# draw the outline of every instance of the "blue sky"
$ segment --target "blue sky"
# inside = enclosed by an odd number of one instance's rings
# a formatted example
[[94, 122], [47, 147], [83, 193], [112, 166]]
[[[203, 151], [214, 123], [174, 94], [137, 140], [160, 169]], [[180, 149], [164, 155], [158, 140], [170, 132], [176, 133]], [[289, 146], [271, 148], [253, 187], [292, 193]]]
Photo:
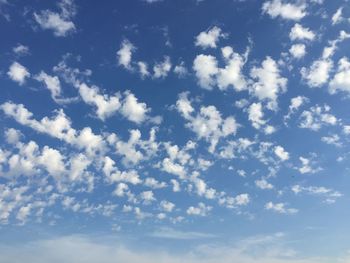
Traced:
[[0, 98], [0, 262], [209, 262], [274, 262], [279, 263], [350, 262], [349, 213], [348, 207], [350, 120], [348, 109], [350, 89], [350, 12], [348, 1], [328, 0], [240, 0], [200, 1], [142, 0], [97, 2], [65, 0], [57, 1], [21, 1], [0, 0], [0, 82], [2, 91]]

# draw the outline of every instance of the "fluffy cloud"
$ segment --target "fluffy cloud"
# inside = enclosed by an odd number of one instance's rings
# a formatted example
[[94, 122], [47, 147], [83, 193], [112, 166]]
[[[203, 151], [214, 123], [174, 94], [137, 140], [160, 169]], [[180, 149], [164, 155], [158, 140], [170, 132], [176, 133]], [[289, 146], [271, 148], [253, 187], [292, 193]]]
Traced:
[[135, 95], [128, 91], [124, 92], [123, 96], [117, 92], [114, 96], [109, 96], [101, 93], [98, 87], [94, 86], [90, 87], [83, 83], [79, 87], [79, 92], [84, 102], [88, 104], [96, 107], [96, 113], [97, 117], [104, 121], [106, 119], [112, 116], [118, 112], [130, 121], [134, 122], [139, 124], [151, 118], [147, 115], [151, 109], [149, 109], [145, 103], [139, 102]]
[[198, 84], [203, 88], [207, 89], [211, 89], [216, 86], [221, 90], [225, 90], [230, 87], [234, 88], [237, 91], [241, 91], [247, 88], [246, 80], [242, 72], [243, 67], [245, 64], [247, 59], [248, 51], [243, 55], [234, 52], [233, 48], [229, 46], [221, 48], [221, 53], [225, 63], [225, 66], [222, 68], [218, 67], [218, 62], [215, 56], [201, 54], [197, 56], [194, 60], [193, 64], [193, 68], [196, 74], [198, 80]]
[[0, 106], [0, 107], [7, 116], [14, 118], [17, 122], [21, 124], [29, 127], [41, 133], [47, 134], [53, 137], [64, 141], [69, 144], [73, 145], [80, 149], [84, 149], [90, 154], [94, 154], [98, 152], [104, 152], [106, 145], [101, 135], [95, 135], [89, 127], [86, 127], [79, 131], [76, 130], [71, 127], [71, 121], [65, 114], [62, 110], [57, 111], [55, 116], [51, 118], [45, 117], [39, 121], [33, 118], [33, 114], [25, 108], [23, 104], [15, 104], [11, 102], [6, 102]]
[[342, 13], [343, 9], [342, 7], [338, 8], [337, 10], [333, 15], [331, 19], [332, 21], [332, 25], [335, 25], [339, 23], [345, 19], [342, 17]]
[[309, 40], [311, 41], [315, 39], [315, 33], [308, 28], [304, 27], [301, 25], [297, 23], [296, 23], [291, 30], [289, 36], [291, 40]]
[[329, 83], [329, 92], [332, 94], [336, 93], [340, 91], [348, 93], [350, 93], [350, 63], [348, 59], [349, 58], [344, 57], [339, 60], [338, 64], [338, 68], [336, 73]]
[[250, 74], [252, 78], [258, 80], [250, 87], [250, 92], [260, 100], [268, 100], [269, 102], [268, 107], [271, 109], [276, 109], [277, 105], [277, 100], [279, 93], [285, 92], [287, 88], [287, 79], [280, 76], [280, 71], [276, 62], [270, 57], [266, 57], [266, 58], [262, 63], [262, 67], [252, 67]]
[[15, 54], [19, 56], [24, 56], [30, 54], [29, 47], [21, 44], [19, 44], [12, 49]]
[[197, 207], [191, 206], [186, 210], [186, 213], [189, 215], [205, 216], [209, 215], [208, 214], [212, 209], [212, 207], [210, 206], [206, 206], [204, 203], [200, 202]]
[[255, 185], [259, 188], [265, 190], [269, 190], [274, 188], [274, 186], [266, 181], [266, 179], [260, 179], [262, 180], [257, 180], [255, 181]]
[[265, 13], [269, 15], [273, 18], [280, 17], [284, 19], [291, 20], [299, 20], [306, 16], [306, 5], [304, 4], [297, 4], [285, 3], [284, 1], [280, 0], [270, 0], [272, 1], [267, 1], [263, 3], [262, 8], [263, 13]]
[[11, 79], [21, 85], [23, 85], [28, 77], [30, 77], [30, 73], [28, 72], [27, 68], [17, 62], [13, 62], [15, 63], [12, 63], [7, 74]]
[[120, 98], [120, 94], [115, 94], [117, 95], [108, 97], [110, 96], [100, 94], [99, 88], [95, 86], [89, 87], [84, 83], [79, 86], [79, 91], [80, 95], [84, 102], [90, 105], [92, 105], [96, 107], [96, 114], [99, 119], [104, 120], [109, 117], [116, 113], [120, 108], [121, 106]]
[[264, 114], [262, 108], [262, 104], [260, 103], [252, 103], [249, 107], [247, 111], [248, 111], [248, 119], [251, 121], [252, 125], [254, 128], [260, 130], [258, 129], [263, 128], [265, 134], [270, 134], [274, 132], [275, 130], [273, 126], [267, 124], [266, 120], [262, 119], [264, 118]]
[[167, 76], [171, 69], [172, 65], [168, 56], [165, 56], [164, 59], [164, 61], [159, 63], [156, 63], [153, 68], [154, 73], [153, 76], [155, 78], [164, 78]]
[[321, 170], [321, 168], [319, 167], [313, 167], [315, 166], [315, 162], [311, 159], [310, 159], [303, 157], [299, 157], [300, 162], [302, 163], [301, 167], [298, 168], [298, 171], [302, 174], [311, 173], [315, 173]]
[[128, 40], [124, 40], [121, 45], [120, 49], [117, 52], [117, 54], [118, 64], [129, 70], [133, 69], [132, 68], [131, 61], [132, 63], [132, 54], [135, 50], [136, 49], [134, 45], [129, 41]]
[[186, 126], [196, 133], [199, 139], [204, 139], [210, 143], [209, 151], [213, 152], [215, 150], [216, 146], [220, 139], [232, 135], [236, 134], [239, 125], [237, 123], [234, 117], [230, 116], [224, 119], [221, 117], [221, 113], [217, 110], [215, 106], [202, 106], [197, 114], [193, 115], [194, 110], [188, 98], [188, 93], [180, 93], [178, 101], [177, 99], [176, 105], [178, 112], [188, 121]]
[[76, 30], [74, 23], [70, 19], [75, 16], [76, 12], [76, 8], [73, 0], [61, 0], [58, 4], [61, 12], [59, 13], [48, 10], [44, 10], [39, 13], [34, 13], [34, 17], [35, 21], [39, 24], [42, 29], [47, 30], [52, 30], [55, 36], [64, 37]]
[[195, 45], [198, 46], [199, 46], [205, 49], [208, 48], [216, 48], [217, 46], [217, 42], [218, 42], [220, 38], [225, 38], [226, 36], [219, 27], [215, 26], [205, 31], [201, 32], [196, 38]]
[[147, 113], [151, 111], [149, 107], [148, 109], [146, 103], [140, 102], [138, 100], [135, 96], [135, 95], [128, 91], [127, 90], [124, 94], [124, 98], [121, 109], [121, 114], [126, 118], [131, 121], [136, 123], [139, 124], [143, 122], [148, 118]]
[[301, 128], [309, 129], [315, 131], [319, 130], [322, 126], [327, 125], [332, 125], [332, 126], [336, 125], [338, 121], [336, 117], [333, 115], [329, 113], [331, 109], [328, 105], [321, 106], [317, 105], [312, 107], [308, 110], [303, 111], [300, 117], [301, 119], [299, 126]]
[[303, 96], [299, 96], [292, 98], [290, 101], [289, 109], [288, 113], [285, 117], [285, 119], [289, 119], [293, 113], [294, 113], [303, 105], [308, 102], [309, 102], [309, 99]]
[[344, 31], [340, 31], [338, 38], [329, 42], [329, 45], [324, 48], [322, 55], [320, 59], [314, 61], [309, 68], [303, 67], [300, 72], [303, 78], [311, 88], [320, 87], [325, 84], [328, 80], [330, 76], [330, 72], [333, 67], [333, 62], [331, 58], [334, 54], [337, 48], [338, 44], [346, 39], [350, 38], [350, 34], [349, 34]]
[[277, 146], [274, 148], [274, 152], [277, 157], [280, 157], [278, 158], [282, 161], [285, 161], [289, 159], [289, 153], [285, 151], [283, 147], [281, 146]]
[[203, 54], [196, 56], [196, 57], [193, 63], [193, 68], [196, 74], [196, 76], [198, 80], [198, 84], [203, 88], [208, 89], [212, 89], [212, 88], [215, 84], [215, 77], [219, 70], [218, 71], [217, 61], [215, 57], [210, 55], [204, 55]]
[[293, 44], [289, 50], [290, 53], [294, 58], [299, 59], [305, 56], [306, 52], [306, 46], [303, 44], [294, 44], [294, 46]]
[[329, 78], [329, 73], [333, 66], [333, 62], [327, 59], [323, 60], [324, 59], [320, 60], [314, 61], [309, 69], [303, 68], [301, 71], [302, 77], [306, 80], [308, 85], [311, 87], [319, 87], [321, 86], [327, 82]]

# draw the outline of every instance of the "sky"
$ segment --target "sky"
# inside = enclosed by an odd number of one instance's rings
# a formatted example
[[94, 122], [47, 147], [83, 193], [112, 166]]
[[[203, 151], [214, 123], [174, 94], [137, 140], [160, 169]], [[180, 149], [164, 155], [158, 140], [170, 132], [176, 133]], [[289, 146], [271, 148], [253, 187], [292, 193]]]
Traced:
[[349, 113], [350, 79], [350, 6], [347, 0], [141, 0], [115, 1], [80, 1], [76, 0], [38, 1], [0, 0], [0, 262], [72, 262], [132, 263], [136, 262], [243, 263], [350, 263], [349, 189], [350, 181], [350, 117]]

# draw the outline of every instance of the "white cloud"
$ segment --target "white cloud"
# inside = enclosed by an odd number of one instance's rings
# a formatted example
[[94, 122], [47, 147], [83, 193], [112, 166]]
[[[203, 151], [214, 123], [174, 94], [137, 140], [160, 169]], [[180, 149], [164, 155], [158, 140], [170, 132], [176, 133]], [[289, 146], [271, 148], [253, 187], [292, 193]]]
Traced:
[[330, 70], [331, 70], [333, 66], [333, 62], [331, 60], [327, 59], [326, 60], [320, 59], [322, 60], [318, 60], [314, 61], [309, 69], [303, 68], [302, 68], [301, 72], [302, 76], [310, 87], [320, 87], [328, 81], [329, 77]]
[[277, 203], [269, 202], [265, 204], [265, 209], [267, 210], [271, 210], [278, 213], [285, 214], [294, 214], [298, 213], [298, 209], [292, 208], [286, 208], [286, 204], [284, 203]]
[[263, 13], [267, 13], [269, 15], [273, 18], [280, 17], [284, 19], [291, 20], [299, 20], [306, 16], [306, 5], [304, 4], [297, 4], [285, 3], [285, 1], [279, 0], [272, 0], [270, 1], [265, 1], [262, 7], [262, 9]]
[[258, 79], [250, 88], [250, 92], [260, 100], [269, 100], [268, 108], [273, 109], [277, 109], [277, 100], [279, 93], [285, 92], [287, 88], [287, 79], [280, 76], [280, 71], [276, 62], [270, 57], [266, 57], [266, 59], [262, 62], [262, 66], [259, 68], [254, 66], [251, 70], [250, 75], [253, 79]]
[[56, 99], [58, 97], [61, 95], [61, 88], [59, 79], [55, 75], [54, 77], [49, 75], [42, 71], [38, 74], [40, 75], [35, 76], [36, 80], [40, 81], [45, 83], [46, 87], [50, 90], [52, 98]]
[[316, 196], [320, 196], [325, 197], [325, 202], [330, 204], [336, 202], [336, 198], [337, 199], [343, 196], [340, 192], [334, 190], [329, 188], [316, 186], [310, 186], [306, 187], [299, 185], [295, 185], [291, 187], [291, 190], [297, 195], [303, 193], [304, 193]]
[[163, 182], [160, 182], [154, 178], [150, 177], [149, 177], [145, 179], [144, 184], [144, 185], [153, 189], [159, 189], [167, 187], [167, 183]]
[[274, 186], [266, 181], [266, 179], [260, 179], [262, 180], [257, 180], [255, 181], [255, 185], [259, 188], [265, 190], [270, 190], [274, 188]]
[[153, 192], [149, 190], [150, 191], [144, 191], [140, 193], [140, 197], [141, 199], [144, 203], [145, 204], [150, 204], [152, 202], [156, 201], [156, 197], [155, 199], [154, 194]]
[[315, 162], [311, 159], [306, 158], [302, 157], [299, 157], [300, 162], [301, 160], [302, 166], [299, 168], [298, 169], [301, 174], [311, 173], [315, 173], [321, 170], [321, 168], [319, 167], [313, 167], [315, 166]]
[[309, 102], [309, 99], [303, 96], [299, 96], [292, 98], [290, 101], [289, 109], [288, 113], [285, 117], [285, 119], [291, 118], [289, 117], [294, 113], [303, 105], [308, 102]]
[[285, 161], [289, 159], [289, 153], [285, 151], [283, 147], [281, 146], [277, 146], [274, 148], [274, 152], [276, 156], [280, 158], [281, 161]]
[[164, 61], [159, 63], [156, 63], [153, 68], [154, 73], [153, 76], [155, 78], [164, 78], [167, 76], [171, 69], [172, 65], [170, 59], [170, 57], [166, 56], [164, 57]]
[[[99, 236], [94, 238], [82, 235], [75, 235], [56, 237], [27, 242], [14, 245], [9, 244], [0, 247], [0, 261], [9, 263], [26, 262], [26, 261], [39, 263], [50, 262], [60, 262], [73, 263], [81, 261], [83, 259], [85, 263], [93, 263], [97, 262], [112, 263], [117, 259], [121, 262], [130, 263], [178, 263], [182, 262], [191, 263], [224, 263], [231, 262], [234, 258], [236, 262], [255, 263], [287, 263], [291, 262], [300, 263], [325, 263], [330, 261], [327, 257], [302, 257], [291, 247], [284, 245], [293, 243], [286, 239], [286, 235], [282, 233], [274, 233], [269, 235], [262, 235], [246, 237], [235, 243], [228, 242], [221, 244], [215, 241], [211, 243], [206, 242], [195, 249], [191, 248], [179, 254], [164, 251], [158, 252], [152, 249], [142, 251], [130, 248], [125, 244], [110, 237]], [[215, 237], [215, 235], [204, 233], [191, 232], [176, 230], [162, 229], [152, 233], [152, 236], [160, 238], [193, 239], [203, 240], [207, 238]], [[344, 263], [348, 262], [348, 257], [342, 259], [334, 258], [333, 260], [340, 263]], [[102, 242], [99, 240], [108, 240], [111, 242]]]
[[84, 102], [88, 104], [96, 107], [96, 113], [97, 117], [103, 121], [117, 113], [119, 113], [127, 119], [135, 123], [139, 124], [147, 120], [154, 120], [147, 115], [151, 110], [151, 109], [147, 107], [146, 103], [139, 102], [135, 95], [129, 91], [125, 91], [122, 95], [118, 93], [112, 96], [109, 96], [105, 94], [102, 94], [97, 86], [88, 87], [85, 83], [79, 84], [79, 92]]
[[309, 40], [311, 41], [315, 39], [315, 33], [308, 28], [304, 27], [298, 23], [296, 23], [291, 30], [289, 36], [291, 40]]
[[215, 84], [215, 77], [219, 70], [218, 71], [217, 61], [215, 57], [210, 55], [205, 55], [201, 54], [197, 56], [196, 57], [193, 63], [193, 68], [196, 74], [196, 76], [198, 80], [198, 84], [203, 88], [208, 89], [212, 89], [212, 88]]
[[147, 113], [149, 113], [151, 109], [147, 107], [146, 103], [140, 102], [138, 102], [138, 100], [135, 96], [135, 95], [128, 91], [127, 90], [124, 94], [124, 98], [121, 109], [120, 111], [123, 116], [129, 120], [138, 124], [142, 123], [143, 122], [148, 118]]
[[195, 45], [198, 46], [199, 46], [205, 49], [208, 48], [216, 48], [217, 46], [217, 42], [218, 42], [220, 38], [225, 38], [226, 36], [219, 27], [215, 26], [205, 31], [201, 32], [196, 38]]
[[338, 8], [337, 10], [333, 15], [331, 19], [332, 21], [332, 25], [335, 25], [339, 23], [345, 19], [342, 17], [342, 13], [343, 9], [342, 7]]
[[300, 117], [301, 121], [299, 125], [300, 128], [304, 128], [309, 129], [314, 131], [318, 131], [322, 126], [327, 125], [332, 125], [332, 126], [336, 125], [338, 121], [337, 118], [333, 115], [329, 113], [331, 108], [327, 105], [321, 106], [317, 105], [312, 107], [308, 110], [303, 111]]
[[89, 127], [86, 127], [79, 131], [76, 130], [71, 127], [71, 121], [65, 114], [62, 110], [57, 111], [55, 116], [51, 118], [45, 117], [38, 121], [33, 118], [33, 114], [25, 108], [23, 104], [15, 104], [11, 102], [6, 102], [0, 106], [0, 107], [7, 116], [14, 118], [17, 122], [21, 124], [29, 127], [40, 133], [44, 133], [64, 141], [69, 144], [73, 145], [80, 149], [84, 149], [90, 154], [94, 154], [97, 152], [104, 152], [106, 146], [102, 136], [98, 135], [95, 135]]
[[182, 60], [179, 64], [174, 67], [174, 73], [178, 75], [179, 77], [180, 78], [184, 78], [187, 74], [188, 76], [188, 71], [183, 61]]
[[168, 212], [172, 212], [175, 207], [175, 204], [171, 202], [164, 200], [160, 202], [160, 206], [163, 211]]
[[70, 19], [75, 16], [76, 12], [76, 8], [73, 0], [63, 0], [58, 3], [58, 5], [61, 11], [60, 13], [53, 12], [49, 10], [43, 10], [38, 14], [34, 12], [34, 17], [35, 21], [39, 24], [42, 29], [47, 30], [53, 30], [55, 36], [64, 37], [71, 33], [73, 33], [76, 29], [75, 25]]
[[289, 50], [290, 53], [294, 58], [299, 59], [305, 56], [306, 54], [306, 46], [303, 44], [294, 44], [294, 46], [293, 44]]
[[119, 93], [118, 93], [113, 96], [102, 95], [100, 92], [99, 88], [95, 86], [90, 87], [85, 84], [86, 83], [81, 83], [79, 87], [79, 91], [80, 95], [84, 102], [90, 105], [92, 105], [96, 107], [96, 113], [97, 117], [104, 121], [106, 118], [110, 117], [116, 113], [120, 108], [121, 106], [120, 97], [121, 97]]
[[148, 66], [146, 62], [141, 61], [140, 60], [137, 64], [139, 68], [139, 72], [142, 79], [143, 78], [147, 77], [151, 74], [150, 73], [148, 70]]
[[350, 38], [350, 34], [349, 34], [344, 31], [340, 31], [338, 38], [329, 42], [329, 45], [324, 48], [322, 55], [319, 59], [314, 61], [309, 68], [303, 67], [300, 72], [303, 78], [307, 83], [311, 87], [320, 87], [326, 83], [330, 77], [330, 73], [333, 67], [333, 62], [331, 58], [334, 54], [337, 48], [338, 44], [346, 39]]
[[121, 46], [119, 50], [117, 52], [117, 57], [119, 65], [120, 65], [129, 70], [133, 69], [132, 68], [131, 61], [132, 63], [132, 54], [135, 50], [136, 49], [134, 45], [129, 41], [128, 40], [124, 40], [121, 44]]
[[348, 59], [349, 58], [344, 57], [340, 59], [338, 63], [338, 67], [337, 71], [334, 76], [331, 80], [329, 84], [329, 92], [332, 94], [336, 93], [339, 91], [350, 93], [350, 63]]
[[59, 103], [69, 103], [76, 100], [78, 98], [61, 98], [62, 94], [61, 84], [59, 78], [56, 76], [51, 76], [47, 74], [43, 71], [42, 70], [39, 74], [34, 77], [37, 81], [44, 83], [46, 88], [50, 91], [52, 99], [56, 102]]
[[15, 54], [19, 56], [24, 56], [30, 54], [29, 47], [21, 44], [19, 44], [12, 49]]
[[188, 98], [188, 93], [180, 93], [178, 101], [177, 99], [176, 105], [178, 112], [188, 121], [186, 125], [190, 129], [197, 134], [198, 139], [204, 139], [210, 143], [209, 151], [212, 152], [215, 150], [216, 146], [220, 139], [232, 135], [236, 134], [237, 130], [239, 126], [233, 116], [230, 116], [224, 119], [221, 117], [221, 113], [217, 110], [215, 106], [201, 106], [199, 111], [197, 114], [193, 115], [194, 110]]
[[218, 62], [215, 56], [201, 54], [197, 56], [194, 60], [193, 64], [193, 68], [197, 77], [199, 86], [206, 89], [211, 89], [216, 86], [221, 90], [225, 90], [231, 87], [237, 91], [241, 91], [247, 88], [247, 84], [244, 76], [242, 72], [243, 67], [246, 62], [249, 50], [249, 48], [243, 56], [235, 52], [232, 47], [226, 46], [221, 49], [222, 56], [226, 65], [222, 68], [218, 67]]
[[264, 114], [262, 109], [262, 105], [259, 101], [259, 103], [252, 103], [247, 110], [248, 112], [248, 118], [251, 122], [253, 127], [256, 129], [260, 130], [262, 127], [265, 134], [273, 134], [271, 133], [275, 132], [275, 128], [272, 126], [267, 124], [267, 121], [262, 118], [264, 118]]
[[189, 215], [206, 216], [207, 216], [210, 211], [212, 210], [212, 207], [210, 206], [206, 206], [204, 203], [200, 202], [197, 207], [191, 206], [186, 210], [186, 213]]
[[321, 141], [326, 143], [327, 144], [333, 145], [337, 147], [341, 147], [342, 145], [341, 140], [340, 142], [340, 137], [337, 135], [336, 134], [329, 136], [325, 136], [321, 137]]
[[28, 77], [30, 77], [30, 73], [28, 72], [27, 68], [17, 62], [13, 62], [11, 65], [7, 74], [12, 80], [16, 82], [20, 85], [23, 85]]
[[219, 68], [219, 71], [217, 75], [217, 84], [220, 89], [224, 90], [231, 86], [237, 91], [240, 91], [246, 89], [246, 81], [242, 73], [242, 69], [245, 63], [246, 58], [245, 58], [239, 54], [234, 52], [232, 48], [228, 46], [221, 49], [221, 51], [227, 65], [223, 68]]

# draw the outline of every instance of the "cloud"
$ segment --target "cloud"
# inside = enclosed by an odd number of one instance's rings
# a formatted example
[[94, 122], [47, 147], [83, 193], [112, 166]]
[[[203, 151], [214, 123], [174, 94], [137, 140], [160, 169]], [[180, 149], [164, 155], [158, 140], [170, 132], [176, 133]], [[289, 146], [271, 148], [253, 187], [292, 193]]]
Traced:
[[283, 147], [281, 146], [277, 146], [274, 148], [274, 152], [277, 157], [280, 157], [278, 158], [282, 161], [285, 161], [289, 159], [289, 153], [285, 151]]
[[210, 55], [204, 55], [202, 54], [195, 57], [193, 64], [193, 68], [196, 74], [196, 76], [198, 80], [198, 84], [203, 88], [207, 89], [211, 89], [215, 85], [215, 81], [214, 77], [215, 77], [219, 70], [218, 71], [217, 61], [215, 57]]
[[204, 203], [200, 202], [197, 207], [191, 206], [186, 210], [186, 213], [189, 215], [205, 216], [209, 215], [208, 214], [212, 209], [212, 207], [210, 206], [206, 206]]
[[202, 47], [203, 49], [210, 48], [216, 48], [217, 46], [217, 42], [218, 42], [220, 38], [225, 38], [226, 36], [219, 27], [215, 26], [205, 31], [201, 32], [200, 34], [196, 36], [195, 45], [196, 46]]
[[19, 123], [29, 127], [40, 133], [46, 134], [63, 141], [80, 149], [85, 149], [88, 154], [93, 155], [99, 152], [104, 152], [106, 146], [102, 136], [93, 133], [90, 127], [86, 127], [79, 131], [76, 130], [71, 127], [71, 121], [62, 110], [55, 111], [56, 115], [53, 118], [45, 117], [39, 121], [33, 118], [33, 113], [26, 109], [23, 104], [17, 104], [10, 102], [6, 102], [0, 106], [1, 110], [8, 116], [14, 118]]
[[329, 84], [329, 92], [332, 94], [336, 94], [334, 93], [341, 92], [350, 93], [350, 63], [348, 59], [349, 58], [344, 57], [339, 60], [338, 65], [337, 71], [334, 76], [331, 80]]
[[300, 162], [301, 160], [302, 166], [298, 168], [298, 171], [302, 174], [310, 173], [312, 174], [317, 172], [321, 170], [323, 170], [319, 167], [313, 167], [315, 166], [315, 162], [311, 159], [310, 159], [303, 157], [299, 157]]
[[76, 8], [73, 0], [61, 0], [58, 4], [61, 12], [59, 13], [48, 10], [44, 10], [39, 13], [34, 13], [34, 17], [35, 21], [39, 24], [42, 29], [47, 30], [52, 30], [55, 36], [60, 37], [64, 37], [72, 33], [76, 30], [75, 24], [70, 19], [75, 16], [76, 12]]
[[132, 64], [131, 66], [132, 59], [132, 55], [133, 53], [136, 49], [134, 45], [129, 41], [128, 40], [124, 40], [121, 44], [121, 46], [117, 53], [118, 64], [124, 67], [125, 69], [132, 70]]
[[166, 56], [164, 57], [164, 61], [159, 63], [156, 63], [153, 68], [154, 73], [153, 76], [155, 78], [165, 78], [168, 74], [170, 71], [172, 67], [171, 60], [170, 62], [170, 57]]
[[306, 5], [304, 4], [297, 4], [285, 3], [284, 1], [280, 0], [270, 0], [272, 1], [267, 1], [263, 3], [262, 9], [263, 13], [265, 13], [269, 15], [269, 16], [273, 18], [280, 17], [283, 19], [290, 20], [295, 20], [297, 21], [301, 19], [306, 16]]
[[15, 54], [19, 56], [23, 56], [28, 55], [30, 54], [29, 47], [21, 44], [19, 44], [12, 49]]
[[333, 15], [331, 19], [332, 21], [332, 25], [334, 25], [338, 24], [345, 19], [342, 17], [342, 13], [343, 9], [341, 6], [340, 8], [338, 8], [336, 12]]
[[262, 110], [262, 104], [260, 103], [252, 103], [247, 110], [248, 112], [248, 117], [249, 121], [251, 121], [253, 127], [256, 129], [260, 130], [260, 128], [261, 128], [265, 129], [263, 130], [265, 134], [270, 134], [274, 132], [275, 130], [273, 126], [269, 125], [267, 125], [267, 121], [262, 118], [264, 118], [264, 114]]
[[315, 33], [313, 32], [308, 28], [304, 27], [298, 23], [296, 23], [291, 30], [289, 36], [292, 41], [297, 40], [309, 40], [311, 41], [315, 39]]
[[329, 204], [336, 202], [337, 199], [343, 196], [340, 192], [334, 190], [329, 188], [317, 186], [309, 186], [307, 187], [299, 185], [295, 185], [291, 187], [291, 189], [296, 195], [307, 194], [316, 196], [320, 196], [325, 198], [325, 202]]
[[[132, 249], [123, 244], [123, 242], [114, 238], [107, 238], [104, 240], [113, 240], [109, 242], [101, 242], [102, 238], [90, 238], [86, 236], [74, 235], [43, 239], [15, 245], [8, 244], [0, 246], [0, 260], [4, 262], [13, 263], [29, 261], [28, 262], [44, 263], [49, 262], [56, 263], [60, 262], [73, 263], [93, 263], [97, 262], [110, 263], [117, 261], [128, 263], [178, 263], [182, 262], [193, 263], [223, 263], [232, 262], [247, 263], [324, 263], [332, 261], [336, 261], [340, 263], [346, 263], [347, 259], [337, 261], [337, 257], [332, 259], [319, 257], [299, 257], [294, 249], [285, 245], [292, 243], [287, 241], [284, 233], [276, 233], [269, 235], [258, 235], [242, 239], [237, 243], [228, 242], [221, 244], [217, 242], [205, 243], [182, 253], [169, 252], [162, 250], [151, 250], [146, 251], [138, 249]], [[185, 232], [177, 230], [167, 229], [162, 229], [154, 232], [154, 238], [181, 238], [185, 242], [187, 237], [210, 238], [210, 236], [202, 233], [192, 232]]]
[[322, 57], [314, 61], [309, 68], [303, 67], [300, 72], [303, 78], [311, 88], [316, 88], [320, 87], [326, 83], [330, 77], [330, 73], [333, 68], [333, 64], [332, 57], [337, 49], [338, 44], [346, 39], [350, 38], [350, 34], [349, 34], [344, 31], [340, 31], [338, 38], [329, 42], [328, 46], [323, 49]]
[[337, 124], [338, 120], [335, 116], [329, 113], [331, 109], [328, 105], [321, 106], [317, 105], [312, 107], [308, 110], [303, 111], [300, 117], [301, 120], [299, 126], [300, 128], [309, 129], [314, 131], [318, 131], [322, 127], [326, 125], [330, 125], [333, 126]]
[[259, 188], [263, 190], [267, 190], [265, 189], [269, 190], [274, 188], [274, 186], [266, 181], [266, 179], [260, 179], [262, 180], [257, 180], [255, 181], [255, 185]]
[[7, 74], [12, 80], [16, 82], [20, 85], [23, 85], [28, 77], [30, 77], [31, 74], [28, 72], [27, 68], [17, 62], [13, 62], [15, 63], [12, 63]]
[[294, 44], [294, 46], [293, 44], [289, 50], [290, 54], [295, 58], [298, 59], [303, 58], [306, 54], [306, 46], [303, 44]]
[[224, 119], [221, 117], [221, 113], [217, 110], [215, 106], [201, 106], [199, 112], [194, 115], [194, 110], [188, 98], [188, 93], [181, 93], [176, 103], [176, 107], [178, 112], [188, 121], [186, 126], [196, 133], [199, 139], [204, 139], [210, 143], [209, 151], [214, 152], [217, 144], [221, 138], [227, 137], [231, 135], [235, 135], [239, 126], [234, 117], [230, 116]]
[[59, 79], [57, 76], [53, 76], [49, 75], [43, 71], [42, 70], [39, 74], [34, 76], [34, 80], [35, 79], [40, 82], [44, 83], [45, 87], [50, 91], [52, 99], [57, 103], [60, 104], [64, 104], [73, 102], [77, 100], [77, 97], [68, 98], [64, 98], [62, 97], [62, 93], [61, 84]]
[[270, 57], [266, 57], [266, 59], [262, 63], [262, 67], [253, 67], [250, 72], [250, 75], [252, 78], [257, 80], [250, 88], [250, 92], [255, 96], [261, 101], [268, 100], [268, 109], [277, 109], [277, 99], [279, 94], [285, 92], [287, 88], [287, 84], [288, 80], [280, 75], [280, 71], [276, 62]]
[[271, 210], [278, 213], [283, 214], [294, 214], [298, 213], [298, 209], [292, 208], [286, 208], [286, 204], [284, 203], [277, 203], [269, 202], [265, 204], [265, 209], [267, 210]]
[[196, 56], [193, 63], [193, 69], [195, 72], [200, 87], [211, 90], [213, 87], [217, 86], [221, 90], [225, 90], [231, 87], [237, 91], [241, 91], [247, 89], [247, 85], [246, 80], [242, 72], [244, 66], [246, 62], [249, 51], [249, 48], [243, 56], [235, 52], [231, 46], [226, 46], [221, 49], [221, 53], [224, 60], [224, 67], [222, 68], [218, 67], [218, 62], [215, 56], [201, 54]]

